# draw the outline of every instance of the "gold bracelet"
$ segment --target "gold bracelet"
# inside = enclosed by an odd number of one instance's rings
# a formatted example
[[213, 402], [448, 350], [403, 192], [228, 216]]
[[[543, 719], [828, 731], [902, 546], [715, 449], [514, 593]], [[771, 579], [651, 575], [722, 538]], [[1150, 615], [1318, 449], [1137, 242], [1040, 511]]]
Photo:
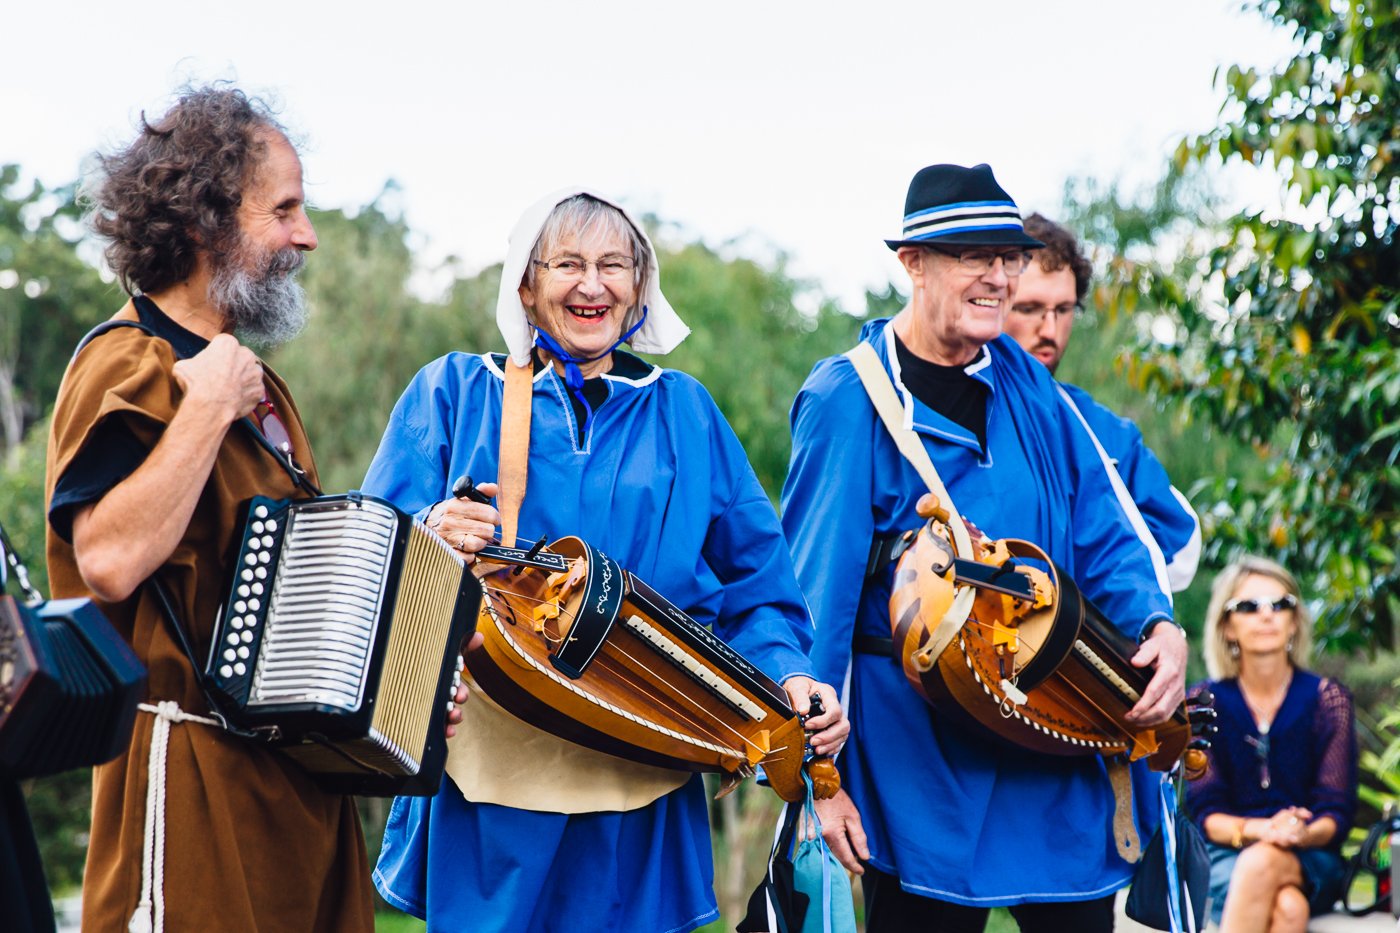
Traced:
[[1230, 846], [1235, 849], [1241, 849], [1244, 845], [1244, 837], [1245, 827], [1247, 819], [1242, 817], [1236, 825], [1233, 835], [1231, 839]]

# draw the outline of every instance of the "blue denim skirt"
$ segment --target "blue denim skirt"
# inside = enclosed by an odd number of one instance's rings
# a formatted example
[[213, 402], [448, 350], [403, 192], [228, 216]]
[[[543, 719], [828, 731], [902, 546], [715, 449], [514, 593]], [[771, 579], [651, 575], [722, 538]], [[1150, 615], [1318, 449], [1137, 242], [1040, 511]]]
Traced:
[[[1335, 851], [1314, 848], [1297, 850], [1292, 853], [1300, 860], [1304, 896], [1308, 899], [1310, 914], [1316, 916], [1330, 912], [1340, 896], [1345, 873], [1345, 863]], [[1220, 921], [1230, 878], [1241, 850], [1208, 842], [1207, 849], [1211, 865], [1209, 898], [1211, 918], [1217, 925]]]

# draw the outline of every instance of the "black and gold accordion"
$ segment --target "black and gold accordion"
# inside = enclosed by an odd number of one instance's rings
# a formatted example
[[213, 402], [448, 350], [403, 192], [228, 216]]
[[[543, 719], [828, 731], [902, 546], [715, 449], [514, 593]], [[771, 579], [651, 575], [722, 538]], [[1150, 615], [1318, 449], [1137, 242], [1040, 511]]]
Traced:
[[422, 524], [383, 500], [357, 493], [302, 500], [253, 499], [245, 504], [244, 534], [205, 670], [215, 702], [233, 727], [260, 733], [332, 791], [376, 796], [433, 794], [439, 787], [446, 756], [445, 720], [460, 670], [462, 641], [473, 632], [482, 590], [458, 553]]
[[63, 599], [28, 605], [0, 592], [0, 775], [18, 779], [38, 777], [110, 761], [127, 747], [137, 709], [146, 687], [146, 669], [99, 609], [88, 599]]

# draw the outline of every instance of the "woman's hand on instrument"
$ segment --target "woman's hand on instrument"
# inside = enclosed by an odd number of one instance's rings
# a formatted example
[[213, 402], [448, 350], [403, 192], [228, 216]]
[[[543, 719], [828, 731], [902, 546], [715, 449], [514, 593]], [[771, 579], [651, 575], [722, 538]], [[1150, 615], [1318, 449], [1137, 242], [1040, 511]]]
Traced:
[[808, 733], [808, 744], [816, 755], [833, 756], [839, 751], [850, 731], [850, 725], [835, 691], [830, 685], [818, 682], [806, 676], [799, 675], [788, 678], [783, 684], [793, 710], [801, 717], [807, 717], [812, 705], [811, 699], [814, 694], [819, 697], [824, 712], [804, 721], [804, 727]]
[[1125, 716], [1130, 722], [1145, 727], [1158, 725], [1169, 720], [1185, 698], [1185, 679], [1188, 648], [1184, 631], [1172, 621], [1161, 621], [1156, 623], [1150, 637], [1146, 639], [1130, 662], [1137, 667], [1154, 666], [1156, 670], [1137, 703]]
[[[446, 737], [450, 739], [455, 736], [457, 731], [456, 727], [463, 721], [463, 713], [459, 707], [469, 699], [469, 686], [464, 682], [459, 682], [453, 696], [453, 707], [448, 713], [446, 719]], [[477, 632], [472, 636], [463, 652], [479, 647], [484, 641], [483, 633]]]
[[[453, 498], [438, 502], [429, 511], [425, 520], [427, 526], [461, 554], [472, 560], [477, 552], [495, 540], [495, 529], [500, 520], [499, 514], [493, 506], [466, 499]], [[485, 496], [494, 497], [499, 490], [496, 483], [482, 483], [474, 488]]]
[[814, 804], [818, 817], [822, 824], [822, 835], [832, 853], [847, 870], [857, 875], [864, 874], [863, 862], [869, 859], [867, 841], [860, 816], [846, 790], [841, 790], [833, 797], [826, 800], [816, 800]]

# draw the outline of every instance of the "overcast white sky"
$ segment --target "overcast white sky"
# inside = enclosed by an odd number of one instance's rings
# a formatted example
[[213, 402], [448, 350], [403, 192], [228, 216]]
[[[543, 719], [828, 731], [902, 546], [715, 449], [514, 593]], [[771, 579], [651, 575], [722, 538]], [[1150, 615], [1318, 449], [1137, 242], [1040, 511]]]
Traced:
[[899, 269], [879, 239], [898, 233], [908, 178], [926, 163], [987, 161], [1023, 210], [1054, 211], [1071, 174], [1149, 181], [1178, 136], [1213, 126], [1220, 98], [1211, 78], [1221, 63], [1273, 64], [1288, 53], [1289, 38], [1231, 0], [979, 2], [782, 2], [711, 0], [696, 3], [438, 2], [403, 0], [393, 3], [246, 0], [218, 5], [160, 0], [15, 0], [4, 11], [5, 54], [0, 59], [0, 158], [53, 185], [74, 179], [87, 152], [125, 140], [142, 108], [159, 112], [182, 81], [224, 78], [281, 101], [284, 121], [303, 138], [309, 195], [319, 206], [355, 208], [373, 199], [389, 177], [400, 182], [404, 212], [430, 257], [456, 254], [471, 271], [503, 257], [507, 233], [522, 210], [547, 190], [580, 181], [612, 192], [635, 210], [654, 212], [715, 244], [739, 237], [745, 250], [780, 248], [793, 257], [792, 269], [855, 307], [864, 286], [882, 287]]

